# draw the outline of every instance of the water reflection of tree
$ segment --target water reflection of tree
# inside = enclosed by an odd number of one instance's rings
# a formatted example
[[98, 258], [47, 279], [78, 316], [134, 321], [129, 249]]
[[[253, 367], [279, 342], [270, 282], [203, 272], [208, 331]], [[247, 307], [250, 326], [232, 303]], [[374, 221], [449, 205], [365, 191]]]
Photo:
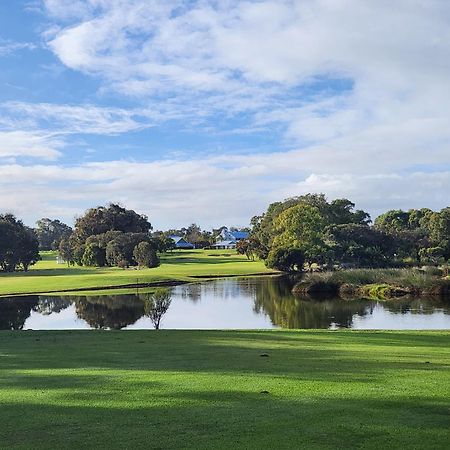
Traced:
[[70, 306], [74, 301], [69, 297], [44, 297], [40, 296], [38, 303], [35, 307], [34, 310], [40, 314], [45, 315], [49, 315], [53, 313], [59, 313]]
[[196, 303], [200, 301], [202, 296], [202, 286], [204, 286], [200, 283], [194, 283], [182, 287], [181, 297], [184, 299], [188, 299], [194, 303]]
[[144, 315], [144, 303], [141, 299], [134, 295], [107, 295], [109, 296], [89, 297], [84, 296], [74, 298], [75, 307], [77, 316], [87, 322], [92, 328], [101, 329], [121, 329], [134, 323]]
[[26, 321], [30, 316], [32, 309], [37, 305], [39, 297], [37, 296], [24, 296], [18, 297], [4, 298], [0, 299], [0, 330], [22, 330]]
[[409, 297], [394, 299], [387, 302], [383, 302], [383, 307], [391, 313], [406, 314], [406, 313], [427, 315], [435, 313], [437, 308], [445, 314], [450, 314], [450, 301], [448, 298], [444, 298], [437, 296], [433, 297], [423, 297], [419, 298]]
[[256, 285], [256, 294], [254, 308], [256, 312], [263, 312], [269, 316], [273, 324], [286, 328], [328, 328], [334, 324], [341, 327], [351, 327], [354, 314], [362, 316], [371, 313], [374, 303], [362, 300], [358, 300], [346, 301], [338, 299], [327, 300], [309, 299], [294, 296], [291, 292], [292, 284], [289, 280], [269, 279], [259, 281], [261, 282]]

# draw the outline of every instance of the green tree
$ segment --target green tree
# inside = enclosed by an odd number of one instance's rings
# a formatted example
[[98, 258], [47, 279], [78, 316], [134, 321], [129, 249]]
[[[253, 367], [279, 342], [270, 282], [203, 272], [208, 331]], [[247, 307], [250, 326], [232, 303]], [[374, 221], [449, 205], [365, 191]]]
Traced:
[[40, 250], [55, 250], [59, 248], [59, 245], [62, 239], [67, 239], [73, 231], [72, 228], [58, 220], [54, 220], [47, 218], [42, 218], [36, 222], [36, 227], [35, 231], [39, 242], [39, 246]]
[[92, 208], [86, 211], [84, 215], [75, 221], [74, 238], [78, 243], [84, 244], [89, 236], [99, 235], [111, 231], [120, 231], [124, 233], [148, 233], [152, 228], [147, 216], [138, 214], [133, 210], [128, 210], [117, 204], [110, 204], [105, 207], [101, 206], [96, 208]]
[[361, 210], [354, 210], [355, 204], [346, 199], [337, 199], [329, 203], [323, 194], [307, 194], [302, 196], [289, 198], [281, 202], [277, 202], [270, 204], [266, 212], [262, 215], [253, 217], [251, 221], [252, 226], [251, 235], [257, 242], [257, 253], [260, 258], [266, 259], [279, 233], [275, 225], [278, 218], [283, 212], [295, 206], [307, 205], [314, 208], [320, 218], [320, 223], [317, 224], [317, 231], [323, 233], [326, 227], [338, 224], [353, 223], [355, 224], [366, 225], [370, 222], [370, 215]]
[[68, 268], [69, 266], [74, 264], [74, 251], [71, 244], [70, 245], [69, 239], [63, 239], [61, 240], [59, 245], [58, 252], [61, 258], [65, 261], [66, 261]]
[[109, 265], [118, 265], [119, 261], [125, 262], [126, 266], [131, 266], [138, 265], [134, 258], [133, 253], [136, 246], [141, 242], [147, 242], [152, 245], [152, 239], [148, 234], [142, 233], [121, 233], [109, 242], [106, 247], [106, 258]]
[[443, 209], [439, 212], [434, 213], [430, 218], [429, 222], [430, 232], [430, 239], [434, 247], [439, 247], [443, 249], [443, 253], [442, 257], [446, 260], [450, 260], [450, 207], [448, 207]]
[[445, 249], [441, 247], [432, 247], [428, 248], [422, 248], [419, 253], [421, 263], [428, 264], [437, 265], [445, 262]]
[[0, 269], [6, 272], [13, 272], [21, 267], [24, 271], [28, 270], [29, 266], [34, 264], [40, 259], [39, 252], [39, 243], [33, 230], [25, 225], [12, 214], [4, 214], [0, 216]]
[[309, 205], [305, 203], [294, 206], [282, 212], [275, 220], [274, 227], [277, 234], [273, 240], [272, 248], [278, 249], [283, 248], [296, 248], [302, 251], [306, 261], [310, 265], [314, 262], [323, 262], [327, 249], [323, 238], [323, 234], [326, 223], [318, 207]]
[[20, 264], [25, 272], [27, 272], [30, 265], [34, 265], [34, 264], [41, 259], [39, 252], [39, 242], [35, 233], [33, 229], [24, 226], [18, 234], [18, 239], [16, 243], [16, 252], [19, 264]]
[[409, 229], [409, 213], [402, 210], [390, 210], [376, 218], [374, 224], [375, 228], [382, 230], [392, 235], [393, 234]]
[[109, 266], [126, 266], [125, 257], [122, 249], [118, 242], [114, 240], [108, 243], [106, 249], [106, 259]]
[[152, 241], [153, 245], [156, 249], [158, 252], [163, 253], [174, 249], [175, 248], [175, 244], [174, 240], [167, 236], [162, 233], [157, 233], [159, 234], [153, 234], [152, 237]]
[[102, 248], [96, 244], [91, 243], [86, 245], [82, 258], [82, 262], [84, 266], [102, 267], [106, 265], [106, 250]]
[[390, 237], [395, 248], [394, 253], [401, 258], [410, 258], [416, 261], [419, 261], [419, 251], [422, 245], [427, 245], [423, 240], [425, 236], [420, 227], [420, 212], [415, 210], [411, 210], [407, 212], [400, 210], [391, 210], [382, 214], [375, 219], [374, 225], [374, 229], [383, 233]]
[[157, 255], [156, 251], [147, 241], [142, 241], [136, 245], [133, 251], [133, 257], [137, 264], [142, 267], [146, 267], [151, 268], [159, 266], [159, 259]]
[[334, 262], [355, 264], [355, 266], [376, 267], [382, 267], [391, 264], [394, 259], [395, 251], [394, 238], [383, 231], [365, 225], [351, 224], [343, 224], [341, 225], [335, 225], [327, 229], [326, 240], [332, 254]]
[[305, 258], [302, 250], [297, 248], [272, 248], [266, 261], [266, 265], [271, 268], [286, 272], [301, 272], [303, 269]]

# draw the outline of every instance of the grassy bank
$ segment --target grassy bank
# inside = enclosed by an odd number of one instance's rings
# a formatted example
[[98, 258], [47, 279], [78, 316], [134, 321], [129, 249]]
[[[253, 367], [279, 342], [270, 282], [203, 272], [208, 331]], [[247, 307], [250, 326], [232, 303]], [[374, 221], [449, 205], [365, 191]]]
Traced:
[[0, 447], [9, 449], [88, 448], [190, 448], [195, 449], [230, 448], [381, 449], [445, 449], [450, 439], [450, 332], [329, 332], [325, 331], [225, 332], [216, 331], [40, 332], [0, 332]]
[[115, 286], [121, 286], [144, 283], [162, 283], [195, 281], [199, 278], [206, 279], [210, 277], [250, 275], [270, 272], [261, 261], [250, 261], [245, 257], [231, 250], [194, 250], [192, 251], [175, 251], [161, 256], [161, 264], [159, 268], [137, 270], [133, 269], [78, 267], [69, 267], [56, 263], [56, 254], [52, 252], [46, 252], [42, 254], [43, 260], [34, 265], [28, 273], [20, 272], [10, 274], [0, 273], [0, 295], [34, 293], [43, 293], [75, 289], [84, 289]]
[[381, 299], [387, 299], [407, 295], [450, 295], [450, 279], [442, 277], [439, 271], [423, 271], [416, 269], [354, 269], [308, 275], [293, 288], [295, 293], [314, 295], [329, 295], [333, 296], [340, 295], [344, 297], [359, 296]]

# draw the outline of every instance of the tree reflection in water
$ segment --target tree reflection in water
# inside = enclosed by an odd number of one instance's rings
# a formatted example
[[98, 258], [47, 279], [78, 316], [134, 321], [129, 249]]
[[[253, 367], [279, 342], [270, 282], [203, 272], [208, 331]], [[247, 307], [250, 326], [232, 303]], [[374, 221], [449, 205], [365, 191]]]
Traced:
[[22, 297], [0, 298], [0, 330], [22, 330], [26, 321], [30, 316], [33, 309], [38, 304], [39, 296], [22, 296]]
[[73, 298], [77, 317], [84, 320], [93, 328], [98, 329], [121, 329], [133, 324], [144, 315], [144, 303], [141, 298], [131, 294], [129, 295], [111, 295], [94, 297], [82, 296]]
[[200, 301], [202, 296], [202, 290], [203, 284], [201, 283], [195, 283], [184, 286], [181, 293], [181, 296], [183, 299], [187, 299], [194, 303], [196, 303]]
[[37, 305], [33, 309], [40, 314], [45, 315], [49, 315], [53, 313], [59, 313], [65, 309], [67, 309], [72, 303], [71, 297], [44, 297], [40, 296]]
[[[360, 299], [313, 299], [292, 295], [291, 290], [297, 280], [286, 277], [257, 278], [220, 280], [183, 286], [169, 293], [175, 295], [175, 304], [178, 299], [188, 299], [196, 309], [187, 308], [199, 317], [204, 311], [210, 311], [216, 302], [222, 302], [219, 308], [229, 308], [230, 314], [238, 314], [250, 307], [258, 314], [263, 314], [269, 318], [274, 325], [286, 328], [311, 328], [352, 327], [354, 318], [372, 315], [375, 309], [389, 315], [407, 315], [416, 316], [437, 314], [438, 319], [443, 314], [450, 314], [450, 299], [437, 297], [427, 298], [404, 298], [381, 302]], [[141, 318], [147, 316], [151, 319], [148, 293], [96, 296], [29, 296], [0, 298], [0, 329], [9, 330], [19, 330], [24, 328], [33, 311], [43, 316], [50, 316], [47, 320], [58, 320], [58, 314], [70, 307], [69, 313], [62, 322], [67, 327], [67, 320], [78, 318], [86, 321], [90, 327], [100, 329], [121, 329], [134, 324]], [[159, 308], [160, 317], [155, 316], [157, 325], [168, 308]], [[184, 326], [190, 326], [190, 317], [186, 314]], [[219, 323], [220, 328], [225, 327], [221, 317]], [[33, 326], [39, 326], [43, 322], [38, 320]], [[414, 317], [410, 324], [414, 328]], [[394, 322], [390, 321], [389, 326]]]
[[285, 328], [302, 328], [306, 329], [327, 328], [334, 326], [343, 327], [351, 327], [354, 314], [363, 316], [371, 313], [376, 302], [364, 300], [355, 300], [347, 301], [340, 299], [311, 299], [293, 295], [291, 291], [295, 281], [288, 278], [281, 280], [277, 278], [262, 279], [257, 285], [254, 310], [259, 313], [264, 313], [269, 316], [273, 324]]
[[383, 303], [383, 307], [387, 310], [392, 313], [405, 314], [410, 313], [415, 314], [430, 315], [436, 313], [437, 310], [441, 311], [445, 314], [450, 314], [450, 300], [448, 297], [432, 296], [427, 297], [415, 298], [408, 297], [393, 299]]

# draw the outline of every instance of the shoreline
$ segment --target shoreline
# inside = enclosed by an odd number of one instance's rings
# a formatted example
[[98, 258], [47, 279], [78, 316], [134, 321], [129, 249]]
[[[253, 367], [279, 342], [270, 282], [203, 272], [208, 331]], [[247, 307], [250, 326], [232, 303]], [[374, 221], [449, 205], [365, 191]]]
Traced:
[[198, 283], [200, 281], [211, 281], [216, 279], [235, 278], [249, 278], [267, 276], [281, 276], [283, 275], [277, 272], [267, 272], [269, 273], [258, 272], [260, 273], [246, 274], [204, 275], [194, 275], [189, 277], [193, 280], [172, 280], [149, 282], [135, 283], [131, 283], [119, 285], [94, 286], [92, 287], [76, 288], [53, 290], [14, 293], [0, 294], [0, 302], [2, 298], [36, 295], [41, 295], [65, 293], [78, 292], [93, 292], [107, 290], [136, 289], [158, 287], [173, 287], [181, 285]]

